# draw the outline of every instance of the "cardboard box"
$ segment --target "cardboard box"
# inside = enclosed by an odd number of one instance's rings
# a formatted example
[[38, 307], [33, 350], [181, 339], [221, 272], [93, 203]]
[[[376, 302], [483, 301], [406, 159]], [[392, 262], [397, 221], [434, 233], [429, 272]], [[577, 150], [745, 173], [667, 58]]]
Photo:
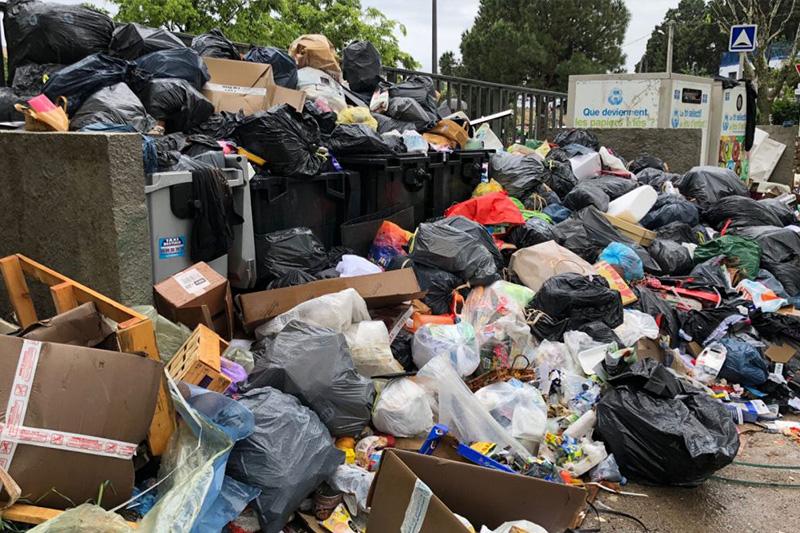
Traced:
[[287, 103], [301, 112], [305, 101], [305, 93], [279, 86], [273, 80], [272, 65], [242, 61], [204, 57], [211, 78], [203, 87], [203, 95], [210, 100], [214, 107], [215, 112], [226, 111], [235, 113], [241, 110], [247, 115], [266, 110], [276, 105]]
[[[33, 429], [67, 432], [81, 436], [111, 439], [137, 445], [145, 439], [154, 412], [164, 364], [136, 355], [54, 343], [43, 343], [37, 364], [33, 368], [33, 379], [22, 426]], [[73, 506], [64, 496], [76, 504], [96, 499], [101, 485], [108, 480], [113, 488], [105, 487], [102, 504], [107, 509], [125, 501], [131, 496], [134, 480], [133, 460], [35, 445], [18, 443], [8, 471], [22, 489], [23, 496], [41, 506], [64, 509]], [[0, 336], [0, 412], [6, 412], [24, 340], [16, 337]], [[85, 446], [90, 439], [66, 438], [64, 442], [75, 448]], [[53, 442], [52, 436], [47, 436], [44, 442]]]
[[650, 358], [663, 363], [664, 359], [662, 351], [657, 341], [649, 338], [643, 337], [636, 344], [637, 354], [639, 358]]
[[202, 324], [212, 329], [225, 339], [230, 340], [233, 334], [233, 306], [229, 282], [203, 261], [157, 284], [154, 288], [154, 298], [158, 312], [169, 320], [182, 323], [191, 329]]
[[296, 286], [243, 294], [237, 298], [242, 314], [243, 323], [246, 329], [252, 329], [305, 301], [321, 296], [352, 288], [356, 290], [371, 308], [378, 308], [390, 306], [414, 299], [421, 298], [426, 294], [420, 288], [415, 275], [412, 269], [402, 269], [370, 275], [322, 280]]
[[119, 347], [114, 334], [114, 329], [109, 322], [98, 312], [94, 302], [88, 302], [77, 307], [55, 316], [32, 325], [25, 329], [20, 336], [27, 339], [45, 342], [53, 342], [88, 347], [99, 347], [103, 349], [118, 351]]
[[787, 363], [797, 353], [798, 349], [790, 343], [786, 341], [779, 343], [770, 343], [764, 353], [770, 360], [776, 363]]
[[389, 449], [384, 451], [380, 468], [371, 487], [368, 501], [371, 508], [367, 530], [379, 532], [401, 531], [401, 525], [422, 533], [464, 532], [464, 527], [454, 515], [454, 512], [468, 519], [477, 530], [484, 525], [493, 529], [507, 521], [526, 519], [538, 524], [550, 532], [555, 533], [577, 525], [586, 506], [587, 492], [582, 488], [554, 483], [530, 477], [507, 473], [484, 467], [398, 450]]
[[649, 246], [657, 237], [657, 233], [647, 229], [639, 225], [625, 220], [615, 216], [604, 213], [604, 215], [611, 224], [624, 236], [630, 239], [637, 244], [644, 246]]

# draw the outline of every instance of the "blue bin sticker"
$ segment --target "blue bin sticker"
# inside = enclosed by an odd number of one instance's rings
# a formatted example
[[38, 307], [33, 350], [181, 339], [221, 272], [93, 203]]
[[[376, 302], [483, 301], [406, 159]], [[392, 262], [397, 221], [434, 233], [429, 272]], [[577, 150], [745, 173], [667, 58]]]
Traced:
[[159, 259], [166, 259], [178, 257], [182, 257], [185, 255], [186, 241], [185, 237], [182, 235], [178, 236], [159, 238], [158, 244], [159, 248]]

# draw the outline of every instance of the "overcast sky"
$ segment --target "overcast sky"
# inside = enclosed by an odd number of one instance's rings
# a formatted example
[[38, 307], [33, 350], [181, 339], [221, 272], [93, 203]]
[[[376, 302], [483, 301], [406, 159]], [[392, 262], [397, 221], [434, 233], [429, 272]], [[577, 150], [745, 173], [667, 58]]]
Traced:
[[[390, 18], [397, 20], [406, 26], [407, 36], [400, 36], [400, 47], [413, 55], [416, 60], [422, 64], [422, 70], [429, 72], [431, 67], [431, 0], [362, 0], [362, 7], [377, 7]], [[624, 0], [631, 13], [631, 19], [624, 42], [623, 51], [627, 55], [626, 64], [627, 70], [632, 72], [636, 64], [644, 53], [647, 40], [655, 26], [662, 21], [667, 9], [677, 6], [679, 0]], [[479, 0], [438, 0], [438, 54], [451, 50], [458, 54], [461, 34], [472, 25], [478, 9]], [[114, 11], [114, 6], [103, 0], [88, 1]], [[81, 3], [75, 0], [54, 0], [59, 3], [70, 4]], [[557, 9], [557, 0], [553, 0], [553, 7]]]

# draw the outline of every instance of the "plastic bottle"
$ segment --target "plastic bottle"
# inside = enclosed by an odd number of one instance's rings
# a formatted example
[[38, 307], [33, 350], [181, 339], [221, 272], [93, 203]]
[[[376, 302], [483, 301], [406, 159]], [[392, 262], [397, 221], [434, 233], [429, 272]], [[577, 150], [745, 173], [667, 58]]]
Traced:
[[589, 435], [593, 431], [597, 420], [595, 410], [589, 410], [574, 422], [564, 431], [563, 436], [570, 437], [579, 440]]

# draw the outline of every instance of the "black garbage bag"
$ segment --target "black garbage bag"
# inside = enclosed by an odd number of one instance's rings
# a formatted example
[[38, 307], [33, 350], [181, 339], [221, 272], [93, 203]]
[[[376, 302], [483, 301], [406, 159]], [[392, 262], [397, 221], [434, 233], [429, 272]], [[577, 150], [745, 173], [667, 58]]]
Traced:
[[321, 110], [313, 101], [305, 101], [303, 114], [312, 117], [318, 125], [322, 136], [329, 136], [336, 127], [338, 118], [335, 112]]
[[343, 76], [352, 90], [358, 93], [372, 93], [381, 81], [381, 58], [379, 53], [370, 41], [354, 41], [342, 50], [342, 66]]
[[629, 246], [639, 253], [639, 248], [631, 240], [621, 235], [608, 221], [603, 214], [592, 205], [578, 212], [574, 212], [572, 216], [554, 227], [555, 236], [558, 243], [572, 251], [592, 264], [596, 262], [598, 256], [606, 246], [612, 242], [619, 242]]
[[182, 79], [163, 78], [150, 80], [141, 96], [146, 109], [157, 121], [163, 121], [167, 132], [179, 132], [186, 131], [206, 121], [214, 111], [213, 104], [199, 92], [188, 82]]
[[4, 87], [0, 87], [0, 122], [15, 121], [24, 121], [24, 115], [16, 110], [14, 106], [18, 103], [24, 103], [24, 100], [15, 94], [12, 89]]
[[759, 205], [766, 208], [780, 220], [782, 226], [797, 224], [797, 218], [793, 209], [785, 203], [775, 198], [769, 198], [756, 201]]
[[[410, 256], [415, 264], [421, 264], [441, 269], [459, 276], [461, 280], [468, 281], [473, 286], [489, 285], [501, 277], [493, 255], [479, 238], [472, 234], [451, 224], [454, 219], [462, 219], [476, 225], [464, 217], [452, 217], [431, 223], [420, 224], [413, 242], [413, 248]], [[459, 222], [465, 226], [467, 223]]]
[[29, 63], [43, 64], [47, 63], [68, 64], [74, 63], [94, 53], [107, 51], [114, 29], [114, 24], [110, 17], [98, 11], [78, 5], [65, 5], [61, 3], [48, 3], [30, 0], [9, 0], [3, 20], [8, 58], [9, 79], [13, 79], [16, 67]]
[[328, 141], [328, 147], [335, 156], [339, 156], [357, 154], [390, 154], [394, 153], [391, 147], [385, 142], [381, 136], [365, 124], [339, 124], [332, 132]]
[[800, 295], [800, 258], [796, 257], [794, 259], [779, 263], [767, 263], [763, 265], [765, 269], [774, 275], [784, 287], [785, 290], [790, 296], [795, 297]]
[[678, 195], [662, 193], [660, 193], [655, 203], [648, 213], [640, 220], [639, 224], [648, 229], [654, 230], [673, 222], [682, 222], [692, 226], [699, 224], [700, 213], [696, 205], [690, 202]]
[[762, 262], [767, 264], [784, 262], [800, 256], [800, 235], [790, 228], [786, 228], [774, 226], [753, 226], [751, 227], [740, 227], [733, 230], [729, 233], [756, 240], [761, 248], [762, 254]]
[[64, 68], [64, 65], [51, 63], [42, 65], [36, 64], [27, 64], [18, 66], [14, 74], [12, 86], [14, 93], [29, 98], [42, 93], [47, 79], [53, 74]]
[[615, 343], [619, 347], [623, 347], [624, 345], [612, 328], [600, 321], [594, 321], [580, 325], [577, 330], [587, 334], [596, 342], [607, 343]]
[[262, 494], [253, 502], [261, 528], [264, 533], [279, 533], [305, 498], [334, 473], [337, 467], [344, 462], [344, 453], [334, 447], [329, 432], [314, 412], [301, 404], [297, 398], [270, 387], [251, 390], [241, 395], [239, 401], [253, 413], [255, 420], [255, 430], [253, 434], [235, 444], [228, 459], [225, 473], [236, 480], [260, 488]]
[[671, 240], [655, 239], [648, 249], [651, 256], [658, 264], [663, 275], [682, 276], [688, 274], [694, 267], [694, 263], [691, 254], [688, 249], [677, 242]]
[[242, 58], [237, 48], [230, 40], [228, 40], [220, 29], [216, 28], [206, 33], [193, 37], [191, 44], [191, 48], [197, 52], [200, 56], [238, 60]]
[[305, 405], [314, 410], [334, 437], [357, 436], [369, 423], [375, 391], [371, 380], [360, 375], [355, 369], [344, 334], [326, 328], [291, 320], [279, 333], [256, 342], [252, 348], [255, 365], [242, 389], [247, 390], [269, 386], [295, 396]]
[[420, 263], [415, 263], [412, 266], [421, 290], [426, 291], [426, 295], [422, 300], [431, 310], [432, 313], [437, 315], [448, 314], [452, 311], [453, 297], [453, 291], [464, 283], [462, 279], [457, 275], [435, 267], [431, 267]]
[[[542, 212], [546, 214], [550, 217], [554, 224], [557, 224], [569, 218], [572, 214], [571, 210], [557, 203], [551, 203], [544, 208]], [[526, 204], [526, 208], [529, 208]]]
[[55, 102], [61, 95], [68, 99], [68, 113], [72, 116], [81, 106], [84, 100], [102, 88], [125, 82], [137, 95], [139, 89], [143, 87], [145, 81], [142, 73], [134, 68], [134, 64], [125, 60], [102, 54], [93, 54], [52, 74], [43, 89], [43, 93], [51, 100]]
[[669, 335], [671, 347], [676, 347], [680, 341], [679, 335], [680, 323], [677, 312], [674, 307], [665, 300], [657, 295], [655, 291], [643, 286], [636, 286], [633, 290], [638, 299], [630, 308], [646, 313], [654, 317], [659, 326], [661, 331]]
[[[215, 139], [206, 135], [198, 134], [192, 135], [184, 135], [184, 142], [181, 153], [191, 157], [196, 157], [209, 152], [222, 152], [222, 148]], [[182, 135], [184, 134], [172, 134], [175, 135]]]
[[603, 323], [612, 328], [619, 326], [623, 321], [623, 311], [620, 293], [609, 288], [607, 281], [600, 276], [583, 276], [573, 273], [567, 273], [554, 276], [546, 280], [531, 302], [530, 307], [542, 311], [555, 321], [567, 319], [567, 330], [574, 330], [588, 323], [598, 321]]
[[187, 48], [182, 40], [167, 30], [147, 27], [136, 23], [125, 23], [117, 26], [114, 30], [109, 47], [109, 53], [114, 56], [129, 60], [134, 60], [149, 53], [161, 50]]
[[243, 219], [234, 213], [232, 194], [222, 171], [209, 165], [208, 168], [202, 168], [192, 171], [192, 196], [193, 218], [191, 234], [191, 258], [193, 262], [210, 262], [229, 252], [234, 240], [233, 224], [241, 224]]
[[412, 371], [417, 369], [413, 362], [412, 353], [414, 334], [409, 332], [404, 328], [401, 329], [391, 344], [391, 349], [393, 357], [402, 365], [405, 371]]
[[750, 315], [752, 325], [763, 339], [772, 342], [781, 342], [785, 337], [800, 343], [800, 319], [794, 316], [777, 313], [764, 313], [757, 310]]
[[456, 216], [440, 219], [437, 223], [453, 227], [470, 235], [492, 255], [498, 272], [502, 271], [506, 263], [494, 240], [489, 234], [485, 227], [474, 221], [462, 216]]
[[399, 97], [410, 97], [419, 103], [425, 110], [434, 115], [437, 120], [439, 119], [436, 95], [436, 90], [432, 78], [420, 75], [412, 75], [405, 78], [402, 83], [389, 85], [388, 90], [390, 98]]
[[579, 186], [591, 185], [597, 187], [607, 194], [610, 200], [614, 200], [623, 195], [637, 188], [639, 185], [635, 180], [611, 175], [602, 175], [583, 179], [580, 181]]
[[520, 156], [504, 152], [500, 152], [490, 155], [490, 176], [501, 184], [510, 196], [517, 198], [525, 198], [534, 193], [538, 186], [544, 183], [544, 164], [534, 155]]
[[415, 124], [412, 122], [400, 121], [379, 113], [372, 113], [373, 118], [378, 122], [378, 126], [377, 130], [380, 135], [395, 130], [400, 132], [409, 131], [417, 131]]
[[291, 89], [296, 89], [298, 78], [296, 61], [284, 51], [273, 47], [253, 47], [247, 53], [244, 58], [245, 61], [272, 65], [273, 79], [277, 85]]
[[237, 127], [244, 119], [244, 115], [241, 111], [237, 113], [224, 111], [210, 115], [207, 120], [202, 123], [195, 126], [188, 131], [191, 134], [196, 134], [205, 135], [214, 139], [228, 139], [232, 137]]
[[571, 156], [564, 148], [560, 147], [556, 147], [550, 149], [545, 157], [545, 160], [552, 160], [564, 163], [568, 163]]
[[390, 99], [386, 115], [393, 119], [402, 123], [412, 123], [417, 131], [423, 132], [433, 128], [436, 124], [436, 117], [432, 114], [424, 109], [416, 100], [408, 97], [395, 97]]
[[693, 231], [691, 226], [684, 222], [676, 221], [660, 227], [655, 231], [659, 239], [670, 240], [680, 243], [698, 243], [697, 237]]
[[731, 305], [722, 305], [716, 308], [700, 310], [692, 310], [679, 316], [681, 323], [681, 329], [694, 341], [702, 345], [718, 326], [729, 317], [736, 316], [741, 316], [740, 311]]
[[154, 78], [173, 78], [182, 79], [190, 83], [195, 89], [202, 90], [203, 85], [210, 79], [206, 64], [198, 54], [190, 48], [183, 47], [168, 50], [156, 51], [141, 57], [135, 61], [137, 67]]
[[642, 359], [633, 364], [630, 372], [608, 378], [614, 388], [604, 393], [596, 407], [597, 419], [595, 435], [603, 441], [609, 453], [613, 453], [622, 474], [628, 477], [658, 484], [697, 486], [717, 470], [731, 463], [739, 451], [739, 435], [729, 411], [718, 401], [711, 398], [701, 391], [689, 390], [660, 364], [651, 359]]
[[739, 176], [731, 169], [713, 166], [698, 166], [692, 168], [675, 182], [683, 196], [695, 200], [701, 209], [705, 210], [722, 198], [729, 196], [747, 196], [748, 192], [746, 187]]
[[357, 255], [355, 251], [351, 248], [341, 245], [332, 247], [328, 252], [327, 251], [329, 267], [334, 268], [341, 262], [344, 255]]
[[575, 187], [563, 199], [564, 206], [574, 211], [578, 211], [591, 205], [603, 212], [607, 211], [610, 199], [608, 195], [600, 188], [594, 185], [581, 183]]
[[630, 172], [637, 175], [642, 171], [646, 169], [652, 169], [662, 171], [666, 171], [666, 167], [664, 161], [659, 158], [646, 153], [643, 153], [630, 162], [627, 167]]
[[513, 244], [519, 249], [528, 247], [555, 239], [554, 226], [551, 224], [537, 217], [531, 217], [524, 225], [516, 226], [510, 230], [507, 240], [509, 243]]
[[271, 280], [284, 275], [294, 270], [301, 270], [310, 274], [315, 274], [327, 268], [329, 264], [328, 257], [324, 247], [308, 228], [298, 227], [266, 234], [255, 234], [258, 275], [259, 280]]
[[596, 136], [590, 131], [582, 129], [566, 129], [558, 133], [554, 138], [553, 143], [561, 147], [562, 147], [572, 144], [578, 144], [586, 147], [594, 151], [599, 151], [600, 144]]
[[759, 348], [755, 346], [744, 337], [728, 335], [718, 341], [727, 349], [726, 358], [718, 375], [718, 379], [725, 379], [730, 383], [737, 383], [745, 386], [758, 387], [766, 381], [769, 373], [768, 365]]
[[689, 274], [691, 278], [697, 278], [697, 286], [701, 287], [722, 289], [723, 293], [731, 291], [730, 281], [726, 279], [725, 272], [725, 255], [721, 255], [711, 258], [695, 266]]
[[783, 225], [778, 217], [773, 213], [771, 209], [751, 198], [742, 196], [728, 196], [720, 199], [709, 206], [703, 213], [703, 219], [718, 231], [730, 220], [729, 227], [770, 226], [782, 227]]
[[545, 160], [542, 166], [541, 180], [557, 194], [560, 198], [564, 198], [578, 183], [578, 180], [574, 174], [570, 162], [561, 162], [553, 160]]
[[126, 84], [120, 83], [101, 89], [88, 98], [72, 118], [69, 125], [71, 130], [79, 130], [92, 123], [129, 124], [142, 133], [146, 133], [155, 126], [155, 119], [148, 114], [139, 98], [134, 94]]
[[671, 182], [679, 178], [680, 175], [671, 173], [651, 167], [647, 167], [636, 173], [635, 172], [637, 181], [642, 185], [649, 185], [658, 191], [660, 191], [666, 182]]
[[267, 161], [266, 166], [272, 173], [279, 176], [314, 175], [318, 174], [324, 159], [317, 154], [320, 142], [320, 131], [316, 120], [308, 114], [301, 114], [288, 104], [283, 104], [266, 111], [245, 117], [235, 130], [234, 137], [242, 147]]

